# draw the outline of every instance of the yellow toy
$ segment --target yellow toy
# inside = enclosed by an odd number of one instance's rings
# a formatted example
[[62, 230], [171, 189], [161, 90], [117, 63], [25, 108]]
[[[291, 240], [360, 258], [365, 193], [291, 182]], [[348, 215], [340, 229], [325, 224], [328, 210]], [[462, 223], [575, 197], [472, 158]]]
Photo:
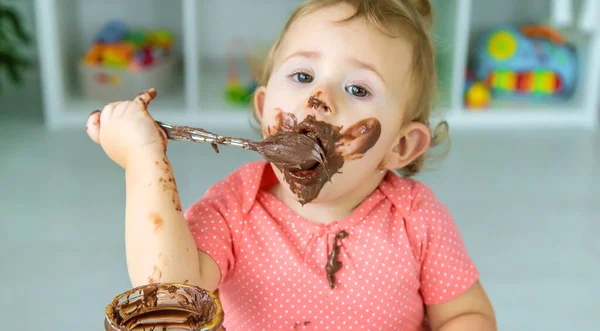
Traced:
[[491, 100], [491, 96], [490, 92], [488, 88], [484, 83], [480, 82], [475, 82], [468, 88], [466, 93], [465, 100], [467, 107], [475, 109], [479, 109], [484, 108], [488, 106]]

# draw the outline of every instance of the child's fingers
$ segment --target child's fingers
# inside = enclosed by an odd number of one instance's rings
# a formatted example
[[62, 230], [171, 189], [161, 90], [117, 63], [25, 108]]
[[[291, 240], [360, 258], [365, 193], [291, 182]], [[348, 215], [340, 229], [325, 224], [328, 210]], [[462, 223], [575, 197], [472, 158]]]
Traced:
[[108, 104], [102, 109], [102, 110], [100, 114], [100, 123], [104, 122], [104, 123], [108, 122], [109, 119], [113, 117], [115, 108], [120, 104], [123, 102], [113, 102]]
[[101, 113], [99, 110], [95, 110], [95, 111], [91, 113], [87, 121], [86, 126], [86, 131], [89, 136], [96, 144], [100, 144], [100, 117]]
[[155, 98], [157, 94], [156, 89], [152, 88], [142, 92], [135, 97], [134, 101], [139, 102], [144, 105], [144, 107], [147, 111], [147, 108], [151, 101]]

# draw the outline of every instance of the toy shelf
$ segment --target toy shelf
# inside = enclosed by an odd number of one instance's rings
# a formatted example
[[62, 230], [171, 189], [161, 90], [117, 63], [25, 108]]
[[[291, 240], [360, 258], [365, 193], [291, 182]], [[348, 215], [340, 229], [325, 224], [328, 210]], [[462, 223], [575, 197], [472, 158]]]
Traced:
[[199, 83], [197, 87], [199, 107], [203, 113], [216, 114], [226, 114], [229, 122], [238, 118], [239, 122], [247, 126], [252, 116], [250, 104], [231, 103], [225, 96], [229, 74], [236, 74], [244, 86], [250, 84], [251, 75], [247, 57], [259, 52], [264, 56], [277, 37], [280, 30], [284, 25], [288, 15], [301, 0], [289, 0], [285, 1], [269, 0], [246, 1], [226, 0], [206, 0], [197, 2], [197, 34], [199, 74]]
[[[100, 109], [109, 102], [120, 100], [122, 98], [87, 98], [84, 93], [81, 78], [78, 74], [78, 67], [82, 58], [91, 47], [98, 32], [109, 20], [119, 20], [134, 28], [165, 28], [172, 32], [174, 43], [174, 53], [177, 59], [176, 72], [173, 76], [169, 88], [161, 91], [161, 97], [156, 99], [151, 107], [157, 111], [157, 116], [170, 118], [177, 117], [185, 118], [188, 106], [185, 84], [189, 77], [184, 54], [184, 34], [186, 26], [181, 17], [184, 12], [184, 2], [180, 0], [166, 2], [158, 0], [134, 0], [126, 1], [110, 0], [101, 2], [88, 0], [36, 0], [37, 32], [39, 39], [39, 49], [45, 110], [45, 120], [49, 128], [81, 127], [92, 110]], [[131, 90], [131, 97], [135, 96], [138, 90]], [[127, 90], [129, 86], [123, 85], [122, 89]]]
[[[302, 0], [262, 0], [250, 1], [228, 0], [130, 0], [126, 1], [114, 0], [101, 1], [85, 0], [35, 0], [38, 38], [46, 123], [50, 129], [83, 127], [89, 113], [116, 99], [102, 100], [85, 98], [77, 71], [78, 62], [92, 44], [97, 33], [108, 21], [118, 19], [132, 27], [169, 29], [173, 34], [176, 54], [181, 57], [169, 89], [161, 89], [150, 110], [154, 117], [165, 122], [202, 126], [214, 130], [248, 128], [251, 116], [250, 105], [236, 105], [225, 101], [225, 90], [229, 73], [228, 60], [233, 53], [240, 76], [244, 78], [248, 76], [243, 49], [232, 48], [232, 40], [238, 38], [252, 48], [268, 46], [273, 42], [291, 10]], [[525, 3], [521, 0], [432, 0], [437, 14], [434, 36], [438, 49], [437, 69], [440, 81], [440, 92], [437, 110], [454, 127], [472, 128], [543, 127], [551, 126], [593, 128], [598, 125], [600, 62], [591, 60], [600, 58], [600, 27], [591, 32], [581, 32], [576, 25], [564, 30], [568, 40], [575, 43], [581, 62], [576, 94], [568, 101], [549, 103], [493, 101], [488, 109], [470, 110], [464, 104], [465, 79], [468, 61], [483, 29], [496, 24], [509, 24], [544, 23], [553, 15], [550, 9], [556, 0], [532, 0]], [[572, 0], [574, 4], [575, 22], [579, 19], [580, 0]]]
[[[469, 26], [468, 30], [457, 33], [455, 42], [463, 50], [457, 50], [460, 65], [455, 66], [455, 87], [452, 107], [447, 114], [447, 118], [457, 126], [474, 127], [521, 127], [525, 128], [540, 127], [571, 127], [594, 128], [598, 126], [598, 110], [599, 104], [598, 93], [600, 74], [597, 58], [600, 54], [600, 30], [586, 31], [580, 28], [582, 1], [572, 1], [569, 7], [572, 11], [571, 22], [557, 27], [553, 20], [558, 14], [552, 11], [560, 0], [539, 0], [529, 1], [525, 4], [521, 0], [489, 1], [462, 0], [457, 9], [461, 18], [459, 25], [464, 29], [465, 24]], [[575, 91], [572, 96], [564, 100], [542, 101], [518, 101], [498, 99], [492, 99], [487, 107], [480, 109], [473, 109], [466, 106], [464, 101], [465, 77], [469, 59], [473, 56], [478, 41], [484, 31], [488, 28], [500, 25], [508, 25], [519, 27], [526, 24], [548, 24], [558, 30], [575, 49], [577, 53], [578, 68]], [[566, 12], [559, 12], [560, 16]]]

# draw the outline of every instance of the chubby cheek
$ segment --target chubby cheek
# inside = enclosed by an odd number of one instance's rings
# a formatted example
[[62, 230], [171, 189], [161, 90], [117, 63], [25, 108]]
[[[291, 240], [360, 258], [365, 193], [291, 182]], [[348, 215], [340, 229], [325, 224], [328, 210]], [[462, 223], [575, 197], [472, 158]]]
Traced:
[[344, 164], [337, 175], [339, 180], [334, 182], [338, 184], [346, 182], [348, 184], [363, 180], [374, 172], [379, 172], [386, 154], [386, 150], [383, 143], [378, 142], [363, 153], [359, 154], [346, 155]]
[[338, 149], [344, 157], [345, 162], [344, 166], [341, 170], [342, 174], [352, 174], [355, 176], [343, 176], [344, 180], [353, 181], [355, 177], [364, 178], [361, 174], [367, 174], [373, 171], [378, 172], [383, 169], [392, 146], [395, 142], [397, 133], [393, 125], [388, 125], [385, 119], [373, 117], [356, 122], [352, 127], [352, 130], [347, 130], [339, 142]]
[[345, 160], [354, 160], [363, 158], [364, 155], [379, 144], [378, 143], [381, 137], [382, 127], [380, 121], [377, 117], [369, 117], [355, 122], [350, 126], [346, 128], [342, 127], [341, 138], [336, 145], [336, 150], [343, 156]]
[[267, 138], [268, 137], [277, 131], [278, 125], [277, 126], [276, 116], [275, 112], [270, 110], [265, 110], [261, 119], [261, 126], [263, 138]]
[[291, 131], [296, 125], [298, 121], [296, 117], [291, 113], [285, 111], [281, 108], [275, 108], [273, 109], [265, 109], [261, 123], [263, 137], [265, 138], [280, 131]]
[[261, 124], [263, 128], [271, 127], [275, 127], [281, 124], [281, 122], [290, 122], [290, 117], [286, 118], [285, 115], [292, 115], [297, 118], [297, 122], [301, 121], [305, 114], [303, 114], [308, 100], [310, 96], [310, 91], [299, 88], [290, 88], [286, 82], [282, 82], [278, 87], [276, 80], [269, 82], [270, 85], [267, 88], [264, 102], [262, 119]]

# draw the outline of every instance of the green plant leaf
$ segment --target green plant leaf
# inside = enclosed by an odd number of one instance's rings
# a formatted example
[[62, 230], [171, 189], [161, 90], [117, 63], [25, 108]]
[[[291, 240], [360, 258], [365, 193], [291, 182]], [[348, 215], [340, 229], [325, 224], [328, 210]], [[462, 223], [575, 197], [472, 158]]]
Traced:
[[[31, 43], [31, 38], [26, 32], [22, 23], [22, 18], [16, 9], [8, 5], [0, 4], [0, 83], [11, 83], [19, 85], [23, 84], [23, 71], [27, 68], [31, 66], [32, 62], [20, 49], [21, 46]], [[8, 81], [4, 81], [3, 77], [7, 77]]]
[[21, 18], [18, 12], [13, 8], [5, 6], [0, 7], [0, 21], [7, 19], [10, 24], [12, 24], [12, 27], [15, 33], [20, 40], [27, 44], [29, 44], [31, 40], [30, 36], [26, 33], [21, 22]]
[[0, 61], [0, 94], [2, 94], [3, 90], [3, 84], [2, 86], [3, 81], [2, 77], [3, 65]]

